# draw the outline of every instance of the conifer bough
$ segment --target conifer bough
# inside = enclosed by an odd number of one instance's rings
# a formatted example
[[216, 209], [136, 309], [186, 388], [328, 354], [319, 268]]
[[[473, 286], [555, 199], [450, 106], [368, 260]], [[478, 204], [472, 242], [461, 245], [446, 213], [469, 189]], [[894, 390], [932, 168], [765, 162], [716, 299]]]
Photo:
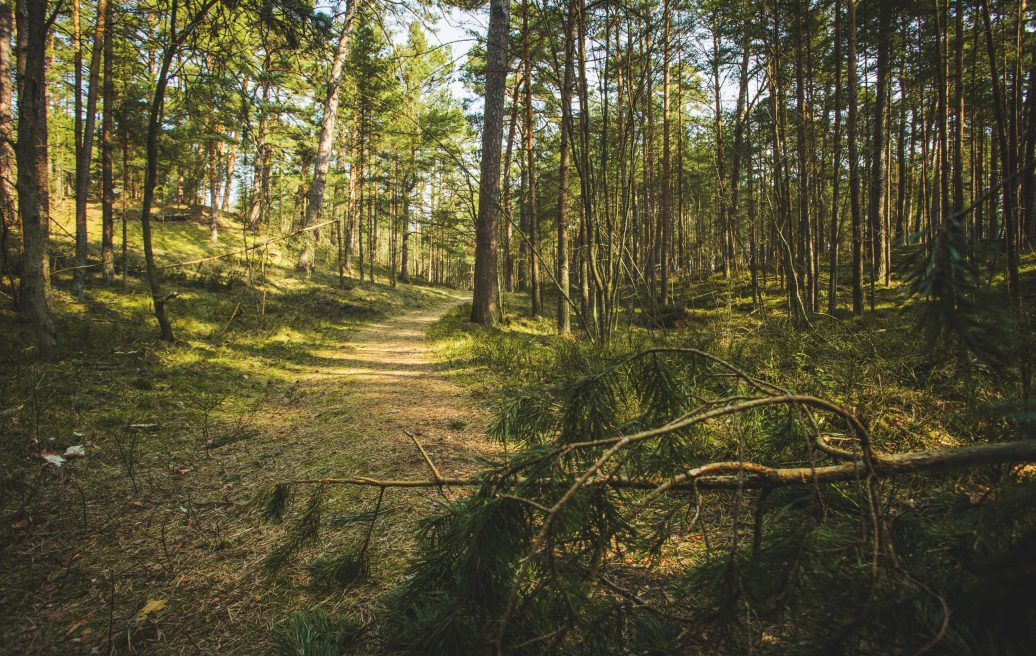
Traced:
[[[653, 490], [657, 493], [697, 489], [759, 489], [782, 486], [837, 483], [860, 480], [867, 475], [868, 466], [862, 458], [839, 464], [813, 467], [773, 467], [757, 463], [732, 461], [709, 463], [693, 469], [668, 481], [615, 478], [603, 476], [589, 479], [587, 485], [601, 485], [621, 489]], [[888, 454], [874, 454], [869, 467], [877, 477], [886, 477], [914, 473], [929, 473], [991, 465], [1036, 462], [1036, 439], [971, 446]], [[441, 478], [437, 480], [405, 479], [378, 479], [360, 476], [351, 478], [324, 478], [283, 481], [277, 485], [329, 485], [398, 488], [468, 487], [482, 485], [481, 478]], [[760, 406], [757, 401], [724, 408], [727, 414]], [[797, 402], [799, 397], [764, 397], [753, 401], [773, 399], [777, 401]], [[578, 446], [601, 443], [588, 442]], [[640, 440], [628, 440], [626, 444]]]

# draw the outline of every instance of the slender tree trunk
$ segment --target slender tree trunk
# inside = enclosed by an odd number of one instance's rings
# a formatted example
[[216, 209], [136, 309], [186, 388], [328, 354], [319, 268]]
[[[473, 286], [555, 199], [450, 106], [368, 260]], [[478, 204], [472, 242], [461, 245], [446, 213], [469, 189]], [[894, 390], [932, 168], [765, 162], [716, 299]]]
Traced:
[[539, 256], [540, 246], [540, 226], [536, 192], [536, 177], [532, 96], [532, 87], [530, 45], [530, 33], [528, 19], [528, 0], [523, 0], [522, 30], [524, 70], [525, 118], [525, 141], [527, 177], [526, 202], [529, 229], [528, 240], [529, 249], [531, 314], [536, 317], [542, 313], [542, 297]]
[[497, 273], [497, 238], [500, 209], [499, 203], [500, 189], [501, 143], [503, 136], [504, 95], [506, 91], [509, 6], [507, 0], [490, 0], [490, 16], [487, 39], [485, 82], [485, 101], [482, 142], [478, 215], [476, 223], [476, 247], [471, 322], [493, 326], [499, 319]]
[[507, 292], [513, 292], [516, 287], [516, 271], [512, 246], [513, 228], [511, 197], [511, 184], [509, 179], [518, 115], [518, 95], [521, 88], [522, 76], [516, 71], [515, 80], [511, 97], [511, 110], [503, 166], [502, 194], [503, 192], [502, 208], [504, 275], [504, 287]]
[[[345, 65], [349, 52], [350, 40], [356, 10], [357, 0], [349, 0], [333, 62], [330, 80], [328, 86], [314, 167], [313, 177], [309, 191], [304, 226], [310, 229], [319, 222], [324, 196], [326, 178], [335, 137], [340, 92], [345, 72]], [[316, 242], [319, 236], [317, 228], [304, 233], [303, 245], [296, 268], [301, 271], [312, 273], [315, 265], [315, 252]]]
[[351, 258], [355, 240], [360, 181], [359, 124], [358, 114], [354, 113], [353, 129], [350, 134], [350, 157], [349, 192], [344, 231], [344, 244], [343, 263], [345, 272], [351, 276], [352, 272]]
[[208, 176], [210, 201], [209, 208], [209, 225], [210, 233], [209, 237], [210, 243], [214, 244], [218, 242], [219, 227], [218, 218], [218, 208], [217, 147], [215, 141], [209, 140], [207, 144], [208, 162]]
[[[255, 232], [259, 230], [264, 213], [268, 207], [269, 195], [269, 168], [270, 162], [269, 149], [267, 143], [267, 115], [270, 90], [270, 85], [268, 80], [264, 78], [262, 85], [262, 102], [259, 108], [259, 115], [255, 146], [255, 158], [252, 182], [252, 189], [247, 216], [245, 222], [248, 230]], [[271, 64], [271, 55], [267, 53], [264, 58], [263, 71], [269, 71]]]
[[[887, 3], [881, 3], [879, 11], [879, 24], [877, 36], [877, 75], [874, 106], [871, 122], [871, 153], [868, 210], [870, 227], [871, 269], [872, 282], [885, 277], [887, 264], [884, 250], [885, 231], [883, 217], [885, 210], [885, 191], [887, 170], [885, 166], [886, 128], [886, 102], [889, 84], [889, 51], [890, 9]], [[872, 310], [874, 309], [875, 301], [872, 290], [870, 301]]]
[[720, 39], [717, 13], [715, 9], [712, 18], [712, 46], [711, 61], [714, 111], [713, 124], [716, 142], [715, 147], [717, 186], [717, 200], [718, 224], [720, 232], [720, 244], [724, 279], [730, 276], [732, 264], [730, 258], [731, 249], [730, 244], [731, 238], [728, 214], [728, 193], [725, 167], [721, 96], [721, 83], [719, 63], [720, 57]]
[[110, 283], [114, 281], [113, 241], [114, 223], [113, 208], [114, 202], [113, 143], [114, 108], [114, 69], [112, 26], [114, 3], [106, 3], [106, 10], [103, 51], [102, 125], [100, 147], [101, 155], [102, 191], [101, 196], [102, 218], [101, 270], [104, 281]]
[[577, 0], [569, 0], [565, 25], [564, 70], [560, 93], [562, 116], [560, 129], [558, 202], [556, 218], [557, 226], [557, 281], [559, 288], [557, 304], [557, 326], [559, 334], [568, 334], [570, 330], [569, 294], [568, 223], [568, 202], [570, 178], [572, 138], [572, 91], [574, 83], [574, 65], [578, 7]]
[[660, 286], [658, 296], [661, 305], [668, 305], [670, 298], [670, 284], [669, 277], [670, 269], [669, 244], [671, 237], [671, 189], [670, 96], [670, 0], [663, 0], [663, 131], [661, 198], [661, 210], [659, 216], [659, 244]]
[[[13, 25], [14, 19], [13, 0], [0, 0], [0, 277], [12, 276], [11, 253], [13, 246], [11, 239], [18, 220], [12, 181], [16, 179], [15, 158], [12, 146], [14, 142], [14, 117], [12, 109], [12, 57], [11, 40], [14, 32]], [[12, 282], [12, 295], [17, 306], [17, 294]]]
[[[991, 75], [993, 94], [993, 109], [996, 127], [996, 145], [1000, 154], [1002, 178], [1006, 180], [1013, 175], [1012, 156], [1014, 145], [1008, 142], [1006, 113], [1004, 93], [1002, 89], [999, 67], [993, 40], [993, 34], [987, 0], [980, 0], [980, 4], [985, 32], [987, 52]], [[1019, 258], [1015, 237], [1016, 231], [1016, 196], [1014, 192], [1015, 184], [1006, 184], [1003, 190], [1003, 210], [1007, 258], [1008, 288], [1012, 305], [1017, 308], [1020, 304]]]
[[798, 254], [799, 258], [797, 269], [798, 287], [804, 294], [806, 312], [814, 312], [813, 295], [810, 290], [814, 278], [810, 274], [812, 260], [811, 237], [810, 187], [811, 167], [807, 146], [807, 124], [810, 119], [810, 109], [806, 99], [805, 78], [805, 47], [808, 8], [803, 0], [799, 0], [796, 11], [797, 17], [795, 48], [796, 124], [796, 151], [798, 162]]
[[[231, 135], [231, 139], [228, 145], [228, 152], [224, 171], [223, 188], [219, 207], [225, 212], [229, 211], [231, 191], [235, 172], [238, 147], [238, 137]], [[247, 88], [247, 80], [245, 85]]]
[[848, 50], [847, 79], [848, 101], [847, 131], [852, 243], [852, 282], [853, 314], [862, 315], [864, 309], [863, 286], [864, 263], [863, 258], [863, 228], [860, 203], [860, 190], [859, 161], [857, 149], [857, 103], [858, 93], [857, 89], [856, 16], [857, 0], [848, 0], [848, 12], [847, 26]]
[[838, 259], [840, 228], [839, 218], [842, 144], [841, 136], [842, 101], [842, 33], [841, 0], [835, 1], [834, 29], [835, 90], [834, 97], [834, 131], [832, 181], [832, 199], [831, 222], [829, 234], [829, 268], [828, 313], [833, 315], [837, 308], [838, 274]]
[[[90, 176], [90, 168], [99, 86], [100, 68], [106, 27], [105, 23], [107, 15], [107, 0], [98, 0], [96, 23], [89, 69], [89, 85], [87, 96], [85, 122], [81, 136], [77, 136], [76, 181], [75, 215], [76, 229], [76, 265], [73, 276], [73, 293], [77, 298], [82, 299], [84, 292], [87, 269], [88, 246], [87, 235], [87, 205]], [[78, 107], [81, 95], [80, 84], [81, 50], [77, 34], [76, 63], [77, 85], [76, 89], [77, 105], [76, 126], [80, 124]], [[78, 8], [78, 0], [74, 0], [74, 6]]]
[[205, 0], [187, 22], [182, 30], [176, 31], [177, 3], [173, 3], [169, 19], [169, 40], [164, 51], [149, 112], [148, 125], [145, 144], [146, 164], [141, 213], [141, 222], [146, 270], [156, 318], [159, 324], [161, 339], [168, 341], [174, 340], [171, 324], [168, 319], [165, 306], [168, 297], [162, 293], [160, 277], [153, 252], [150, 216], [153, 207], [158, 176], [158, 139], [161, 128], [162, 111], [169, 73], [175, 55], [186, 39], [198, 26], [218, 0]]

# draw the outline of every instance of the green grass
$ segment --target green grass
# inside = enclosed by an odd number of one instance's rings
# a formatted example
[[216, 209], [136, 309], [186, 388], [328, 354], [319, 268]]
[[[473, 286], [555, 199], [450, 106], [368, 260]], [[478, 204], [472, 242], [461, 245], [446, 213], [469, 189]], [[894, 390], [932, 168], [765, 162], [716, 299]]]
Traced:
[[[0, 606], [9, 620], [0, 629], [0, 653], [63, 653], [96, 647], [107, 653], [109, 629], [117, 652], [133, 648], [159, 654], [198, 649], [224, 653], [253, 653], [272, 638], [266, 616], [283, 617], [294, 607], [316, 602], [290, 586], [229, 584], [259, 569], [255, 554], [265, 552], [278, 535], [255, 529], [253, 520], [237, 510], [263, 483], [322, 467], [329, 457], [320, 445], [354, 438], [347, 422], [350, 396], [363, 393], [346, 384], [326, 387], [327, 416], [315, 419], [304, 380], [338, 364], [335, 354], [355, 329], [395, 314], [444, 302], [449, 292], [430, 286], [400, 284], [390, 289], [383, 269], [376, 285], [349, 280], [339, 288], [333, 246], [325, 238], [318, 251], [318, 272], [309, 278], [294, 273], [294, 245], [284, 241], [272, 248], [262, 289], [248, 284], [255, 274], [240, 257], [164, 271], [164, 288], [178, 295], [167, 305], [177, 342], [160, 342], [142, 270], [137, 224], [131, 224], [127, 283], [105, 284], [92, 269], [84, 302], [70, 297], [70, 271], [56, 273], [50, 303], [58, 333], [59, 363], [37, 364], [31, 326], [8, 306], [0, 309], [0, 545], [0, 566], [8, 573], [0, 589]], [[240, 248], [240, 233], [233, 230], [228, 216], [220, 245], [211, 247], [203, 222], [155, 223], [156, 255], [160, 265]], [[175, 617], [178, 630], [171, 640], [152, 622], [133, 619], [150, 596], [170, 600], [161, 617]], [[73, 445], [85, 445], [87, 455], [58, 467], [44, 463], [41, 452], [61, 453]], [[55, 229], [55, 272], [70, 264], [71, 242], [60, 228]], [[235, 631], [215, 630], [209, 624], [214, 612]], [[91, 207], [91, 238], [100, 234], [96, 211]], [[100, 249], [93, 238], [91, 256]]]

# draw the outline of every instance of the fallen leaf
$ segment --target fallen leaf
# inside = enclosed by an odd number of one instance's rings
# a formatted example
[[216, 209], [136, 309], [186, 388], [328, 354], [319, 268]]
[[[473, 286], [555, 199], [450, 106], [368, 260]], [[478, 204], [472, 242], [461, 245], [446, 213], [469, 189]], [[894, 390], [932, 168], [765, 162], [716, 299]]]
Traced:
[[59, 467], [63, 465], [67, 460], [61, 455], [53, 453], [45, 453], [41, 453], [41, 457], [48, 463]]
[[136, 620], [140, 622], [144, 621], [150, 615], [158, 612], [165, 608], [167, 601], [163, 599], [151, 599], [143, 606], [136, 616]]
[[88, 620], [81, 619], [72, 623], [65, 631], [64, 635], [67, 636], [73, 633], [88, 624]]

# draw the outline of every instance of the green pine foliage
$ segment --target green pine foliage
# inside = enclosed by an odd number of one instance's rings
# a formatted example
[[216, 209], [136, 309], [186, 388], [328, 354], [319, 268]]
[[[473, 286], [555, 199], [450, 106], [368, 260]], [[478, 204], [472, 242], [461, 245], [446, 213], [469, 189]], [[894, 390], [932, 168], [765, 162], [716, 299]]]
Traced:
[[[501, 644], [509, 654], [590, 654], [769, 653], [777, 654], [912, 653], [938, 643], [938, 653], [1005, 653], [1026, 653], [1036, 612], [1031, 594], [1018, 596], [1034, 577], [1023, 556], [1033, 544], [1032, 515], [1018, 510], [1036, 491], [1007, 472], [972, 476], [964, 487], [948, 476], [926, 489], [910, 478], [882, 488], [880, 509], [870, 509], [864, 482], [758, 491], [677, 491], [651, 498], [642, 491], [590, 483], [554, 516], [541, 551], [533, 543], [551, 507], [605, 447], [566, 450], [578, 441], [608, 438], [662, 425], [688, 412], [727, 405], [758, 390], [720, 365], [698, 356], [661, 351], [605, 360], [598, 372], [552, 387], [529, 385], [501, 401], [492, 434], [518, 449], [483, 475], [478, 491], [450, 503], [424, 524], [419, 547], [404, 580], [386, 601], [384, 638], [394, 650], [408, 654], [485, 654]], [[635, 481], [666, 481], [702, 463], [736, 459], [793, 466], [827, 462], [813, 449], [814, 423], [835, 431], [835, 420], [797, 408], [781, 407], [734, 415], [624, 448], [598, 475]], [[962, 491], [979, 485], [990, 497], [975, 501]]]

